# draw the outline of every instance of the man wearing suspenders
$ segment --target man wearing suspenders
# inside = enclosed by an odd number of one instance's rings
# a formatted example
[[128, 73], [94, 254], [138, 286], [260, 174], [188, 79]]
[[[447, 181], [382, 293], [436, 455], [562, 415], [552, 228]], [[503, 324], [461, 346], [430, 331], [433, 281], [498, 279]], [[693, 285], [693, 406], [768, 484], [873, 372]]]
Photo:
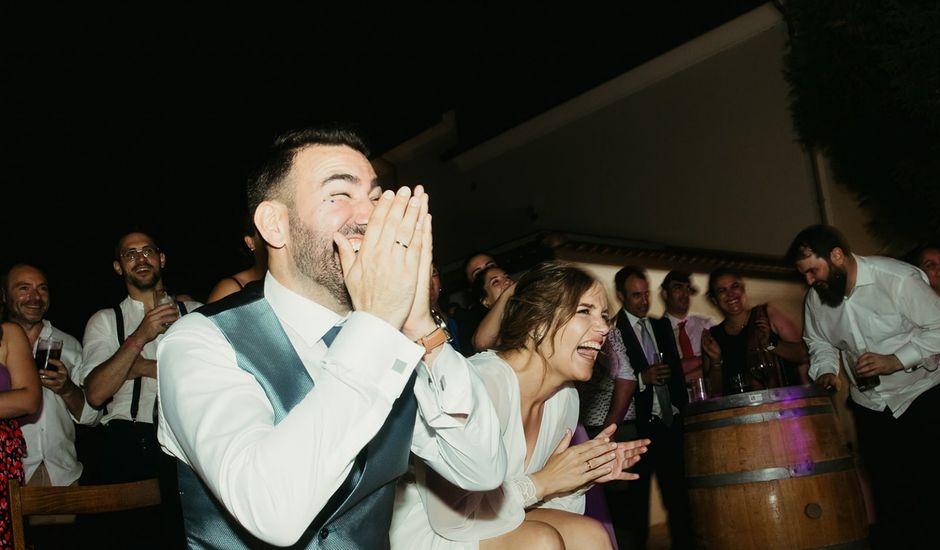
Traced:
[[[87, 464], [82, 483], [114, 483], [161, 477], [161, 489], [169, 492], [162, 508], [166, 511], [179, 506], [175, 494], [173, 464], [162, 454], [156, 439], [156, 348], [166, 329], [183, 314], [199, 307], [200, 303], [191, 301], [174, 303], [154, 304], [163, 289], [162, 271], [167, 258], [152, 237], [142, 232], [131, 232], [122, 236], [117, 243], [113, 268], [124, 280], [128, 295], [119, 305], [97, 311], [87, 322], [83, 344], [83, 363], [81, 377], [89, 404], [103, 410], [102, 426], [96, 429], [94, 463]], [[177, 510], [175, 520], [163, 518], [173, 524], [160, 527], [160, 532], [175, 528], [181, 533], [179, 514]], [[139, 529], [141, 536], [156, 529]]]

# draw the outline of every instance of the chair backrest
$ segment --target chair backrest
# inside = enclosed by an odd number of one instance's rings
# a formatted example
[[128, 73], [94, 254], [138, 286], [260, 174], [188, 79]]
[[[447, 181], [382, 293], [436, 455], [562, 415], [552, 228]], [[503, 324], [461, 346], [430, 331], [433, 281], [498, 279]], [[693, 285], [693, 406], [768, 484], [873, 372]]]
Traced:
[[106, 513], [158, 505], [161, 501], [159, 483], [155, 478], [141, 481], [104, 485], [94, 485], [63, 487], [24, 487], [16, 480], [9, 480], [9, 495], [14, 546], [17, 550], [26, 548], [25, 542], [23, 517], [33, 515]]

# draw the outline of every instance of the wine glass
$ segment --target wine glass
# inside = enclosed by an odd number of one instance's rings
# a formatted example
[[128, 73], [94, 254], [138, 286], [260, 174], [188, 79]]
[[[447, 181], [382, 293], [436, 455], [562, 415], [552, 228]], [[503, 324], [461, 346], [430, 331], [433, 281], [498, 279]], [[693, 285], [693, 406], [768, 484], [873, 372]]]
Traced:
[[767, 386], [769, 370], [767, 366], [766, 362], [762, 356], [759, 356], [758, 360], [752, 364], [749, 370], [751, 376], [761, 384], [765, 389]]

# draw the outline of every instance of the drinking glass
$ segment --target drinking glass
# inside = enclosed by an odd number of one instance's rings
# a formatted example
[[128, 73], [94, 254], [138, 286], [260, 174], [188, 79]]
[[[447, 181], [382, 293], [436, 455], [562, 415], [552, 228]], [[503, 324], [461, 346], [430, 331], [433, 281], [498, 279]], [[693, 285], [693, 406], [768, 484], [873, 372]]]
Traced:
[[857, 353], [849, 350], [842, 350], [843, 358], [851, 374], [850, 378], [853, 380], [858, 390], [863, 392], [871, 390], [880, 384], [880, 377], [877, 375], [866, 377], [859, 377], [856, 372], [856, 364], [860, 356], [865, 354], [867, 350], [860, 350]]
[[766, 388], [768, 384], [767, 385], [769, 370], [763, 357], [760, 357], [757, 362], [753, 364], [749, 370], [752, 377], [759, 382], [762, 386]]
[[38, 369], [43, 369], [57, 372], [58, 368], [55, 364], [49, 364], [49, 359], [61, 360], [61, 356], [63, 345], [63, 340], [52, 338], [40, 338], [37, 343], [35, 358], [35, 362]]
[[[167, 304], [171, 305], [175, 308], [177, 307], [175, 298], [167, 293], [163, 288], [154, 288], [154, 308]], [[176, 318], [174, 321], [179, 318], [178, 308], [173, 310], [176, 312]], [[169, 327], [173, 321], [164, 323], [164, 327]]]
[[689, 381], [689, 396], [690, 402], [704, 401], [709, 397], [707, 389], [707, 384], [705, 379], [700, 376]]
[[732, 393], [744, 393], [750, 390], [749, 385], [745, 380], [745, 376], [740, 373], [732, 375], [730, 382]]

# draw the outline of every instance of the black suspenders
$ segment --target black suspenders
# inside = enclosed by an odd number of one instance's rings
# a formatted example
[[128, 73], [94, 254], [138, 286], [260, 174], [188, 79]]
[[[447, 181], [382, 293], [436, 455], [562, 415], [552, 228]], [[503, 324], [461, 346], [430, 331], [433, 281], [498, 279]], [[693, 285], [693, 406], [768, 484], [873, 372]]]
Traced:
[[[137, 419], [142, 383], [141, 376], [134, 379], [132, 398], [130, 412], [131, 419], [136, 423]], [[116, 329], [119, 346], [122, 346], [125, 340], [124, 320], [120, 305], [113, 306], [116, 320]], [[181, 316], [185, 315], [187, 311], [186, 307], [183, 302], [177, 301], [177, 305]]]

